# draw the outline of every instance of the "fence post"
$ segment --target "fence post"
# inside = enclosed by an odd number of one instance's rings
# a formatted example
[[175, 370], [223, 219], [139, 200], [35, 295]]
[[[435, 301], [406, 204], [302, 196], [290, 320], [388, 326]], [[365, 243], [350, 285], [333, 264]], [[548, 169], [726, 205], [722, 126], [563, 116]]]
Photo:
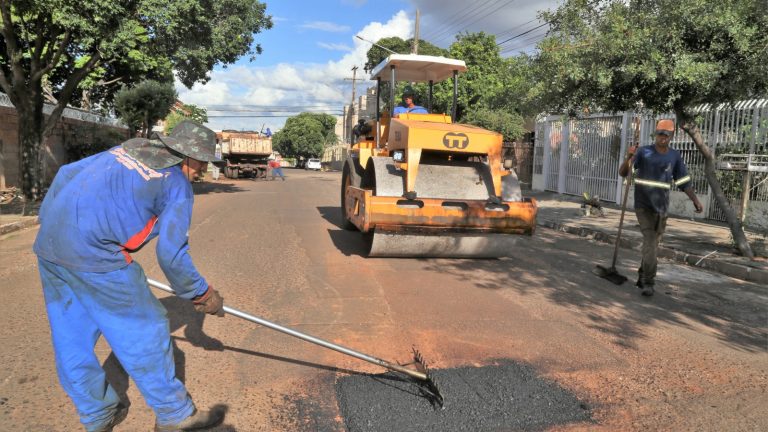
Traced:
[[560, 149], [560, 154], [558, 180], [558, 194], [564, 194], [566, 190], [567, 167], [567, 163], [569, 156], [569, 146], [570, 126], [571, 120], [567, 116], [563, 116], [562, 135], [562, 139]]
[[543, 164], [542, 168], [543, 186], [543, 190], [547, 190], [547, 187], [551, 170], [550, 168], [551, 156], [552, 151], [550, 142], [551, 126], [551, 122], [548, 117], [544, 121], [544, 131], [542, 139], [543, 153]]
[[[620, 148], [618, 156], [618, 161], [619, 167], [616, 167], [617, 177], [617, 182], [615, 198], [615, 202], [619, 205], [622, 201], [623, 187], [623, 182], [624, 178], [618, 175], [618, 171], [623, 161], [629, 145], [629, 137], [632, 132], [631, 121], [634, 117], [634, 112], [626, 111], [622, 115], [622, 120]], [[631, 174], [627, 181], [631, 178]]]

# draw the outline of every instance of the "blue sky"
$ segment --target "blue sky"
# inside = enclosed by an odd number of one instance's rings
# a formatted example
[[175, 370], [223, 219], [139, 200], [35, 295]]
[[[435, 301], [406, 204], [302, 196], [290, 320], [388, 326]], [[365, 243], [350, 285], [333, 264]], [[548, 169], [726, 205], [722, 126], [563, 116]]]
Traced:
[[[383, 2], [363, 0], [267, 0], [267, 13], [273, 17], [273, 28], [254, 36], [264, 51], [252, 62], [246, 57], [225, 68], [217, 66], [211, 74], [211, 80], [204, 85], [198, 84], [189, 89], [177, 83], [180, 101], [209, 108], [209, 127], [215, 129], [259, 130], [268, 127], [273, 131], [280, 130], [290, 112], [310, 111], [340, 113], [344, 104], [348, 104], [351, 97], [350, 69], [359, 65], [358, 78], [361, 74], [369, 44], [358, 39], [356, 35], [375, 41], [383, 37], [398, 36], [404, 39], [413, 37], [416, 8], [420, 10], [420, 38], [447, 48], [458, 33], [482, 31], [496, 35], [499, 42], [513, 38], [499, 47], [505, 55], [513, 55], [519, 51], [529, 51], [535, 48], [535, 42], [542, 37], [546, 29], [538, 29], [537, 11], [555, 7], [557, 0], [392, 0]], [[366, 82], [358, 83], [358, 89], [364, 89]]]

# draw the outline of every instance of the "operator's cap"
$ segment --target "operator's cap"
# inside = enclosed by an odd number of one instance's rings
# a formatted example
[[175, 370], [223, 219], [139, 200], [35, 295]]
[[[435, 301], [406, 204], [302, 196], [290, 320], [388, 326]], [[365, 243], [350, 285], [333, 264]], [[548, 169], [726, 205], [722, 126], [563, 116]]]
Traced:
[[664, 135], [670, 137], [674, 134], [675, 130], [675, 125], [673, 120], [669, 119], [662, 119], [657, 122], [656, 127], [656, 134]]
[[[131, 156], [152, 169], [163, 169], [180, 163], [183, 159], [183, 155], [171, 150], [167, 144], [155, 137], [151, 139], [141, 138], [133, 138], [126, 141], [121, 144], [122, 148]], [[169, 140], [176, 141], [175, 139], [166, 137]]]
[[216, 137], [214, 132], [210, 129], [206, 127], [189, 120], [185, 120], [176, 125], [170, 135], [166, 136], [158, 134], [158, 138], [171, 149], [187, 157], [203, 162], [210, 162], [215, 164], [224, 163], [221, 159], [215, 156]]
[[415, 92], [413, 88], [409, 85], [406, 85], [402, 92], [401, 98], [402, 97], [411, 96], [411, 97], [415, 96]]

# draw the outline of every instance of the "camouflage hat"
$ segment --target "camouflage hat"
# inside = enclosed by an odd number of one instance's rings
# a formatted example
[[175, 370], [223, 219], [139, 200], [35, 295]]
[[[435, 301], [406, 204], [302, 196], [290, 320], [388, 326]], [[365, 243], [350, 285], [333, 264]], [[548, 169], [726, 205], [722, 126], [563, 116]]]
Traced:
[[177, 124], [169, 136], [164, 136], [160, 135], [159, 139], [164, 142], [167, 146], [184, 156], [203, 162], [222, 163], [221, 159], [215, 156], [216, 137], [214, 132], [208, 128], [189, 120], [185, 120]]
[[[183, 156], [169, 148], [169, 145], [165, 142], [155, 138], [150, 139], [140, 138], [134, 138], [126, 141], [121, 144], [124, 150], [131, 156], [149, 167], [153, 169], [163, 169], [178, 164], [183, 160]], [[176, 140], [171, 138], [175, 142]]]

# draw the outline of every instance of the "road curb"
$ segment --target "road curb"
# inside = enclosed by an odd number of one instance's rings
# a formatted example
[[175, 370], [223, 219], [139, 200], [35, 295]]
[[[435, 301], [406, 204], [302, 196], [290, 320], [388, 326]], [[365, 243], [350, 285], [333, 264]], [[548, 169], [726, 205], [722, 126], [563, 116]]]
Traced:
[[0, 235], [2, 235], [23, 229], [31, 227], [38, 224], [38, 217], [33, 217], [35, 218], [31, 218], [15, 222], [2, 225], [0, 225]]
[[[742, 280], [763, 284], [768, 284], [768, 269], [757, 268], [747, 265], [710, 258], [708, 255], [699, 255], [667, 247], [661, 246], [658, 252], [659, 257], [672, 260], [680, 263], [709, 270]], [[599, 242], [611, 244], [615, 243], [615, 235], [589, 228], [564, 224], [553, 220], [538, 219], [537, 225], [554, 230], [592, 239]], [[620, 245], [623, 249], [638, 250], [642, 247], [642, 241], [625, 238], [621, 238]]]

